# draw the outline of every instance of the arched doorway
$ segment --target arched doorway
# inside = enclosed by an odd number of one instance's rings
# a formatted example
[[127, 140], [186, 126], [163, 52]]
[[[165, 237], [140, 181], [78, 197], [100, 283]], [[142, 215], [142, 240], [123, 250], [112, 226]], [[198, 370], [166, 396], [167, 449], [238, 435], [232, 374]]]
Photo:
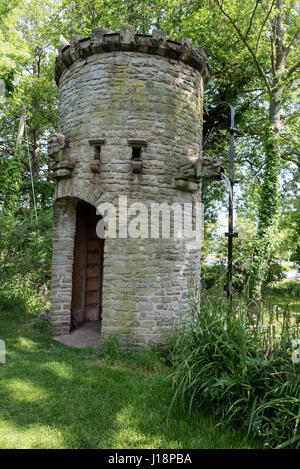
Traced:
[[102, 321], [102, 295], [103, 273], [104, 247], [104, 240], [98, 238], [96, 232], [96, 225], [102, 216], [96, 215], [96, 208], [89, 204], [83, 201], [79, 201], [76, 208], [76, 228], [74, 248], [73, 276], [72, 285], [71, 329], [76, 328], [83, 323], [91, 321]]

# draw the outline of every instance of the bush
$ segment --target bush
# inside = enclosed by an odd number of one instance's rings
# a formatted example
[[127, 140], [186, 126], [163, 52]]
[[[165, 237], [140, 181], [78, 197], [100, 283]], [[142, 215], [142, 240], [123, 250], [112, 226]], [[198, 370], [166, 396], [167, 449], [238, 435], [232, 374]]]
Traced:
[[[35, 220], [30, 213], [14, 216], [4, 213], [0, 213], [0, 314], [13, 314], [16, 319], [36, 319], [35, 326], [39, 328], [45, 328], [48, 322], [46, 317], [49, 305], [50, 272], [52, 244], [52, 210], [45, 210], [39, 217], [39, 231], [37, 228]], [[44, 312], [44, 316], [40, 316], [40, 312]]]
[[51, 255], [52, 249], [52, 210], [48, 209], [39, 215], [39, 226], [37, 230], [35, 218], [27, 214], [19, 217], [0, 213], [0, 259], [1, 263], [0, 274], [0, 282], [4, 282], [8, 279], [20, 275], [31, 278], [33, 282], [46, 283], [50, 278]]
[[202, 284], [203, 288], [207, 290], [214, 286], [214, 285], [222, 280], [226, 283], [226, 265], [223, 261], [219, 261], [212, 264], [213, 265], [203, 264], [201, 266], [201, 270]]
[[[207, 290], [213, 287], [222, 281], [226, 290], [227, 278], [227, 263], [224, 261], [219, 261], [211, 265], [202, 264], [202, 287]], [[232, 266], [232, 291], [240, 293], [244, 291], [249, 275], [246, 266], [244, 266], [242, 262], [235, 262]], [[263, 285], [264, 288], [270, 284], [283, 280], [285, 276], [283, 272], [286, 269], [281, 265], [274, 261], [269, 261], [268, 270]]]
[[270, 262], [269, 263], [267, 274], [263, 284], [264, 287], [272, 283], [278, 282], [286, 278], [285, 277], [283, 270], [284, 272], [284, 267], [278, 263], [274, 261]]
[[300, 436], [298, 429], [300, 414], [300, 385], [299, 364], [292, 362], [292, 341], [299, 331], [292, 329], [288, 318], [282, 317], [274, 330], [272, 314], [268, 325], [263, 324], [261, 319], [263, 315], [256, 305], [242, 305], [229, 320], [225, 306], [222, 302], [217, 305], [204, 299], [201, 308], [197, 305], [192, 305], [193, 318], [191, 322], [185, 325], [180, 334], [175, 335], [171, 348], [172, 360], [174, 367], [173, 377], [174, 389], [174, 396], [171, 408], [175, 405], [179, 405], [186, 411], [191, 411], [195, 406], [209, 408], [218, 415], [223, 422], [231, 422], [239, 426], [246, 426], [252, 435], [264, 438], [266, 445], [273, 447], [300, 447]]
[[49, 292], [43, 288], [39, 288], [39, 286], [32, 281], [30, 277], [24, 277], [16, 274], [14, 277], [1, 282], [0, 289], [0, 312], [2, 317], [6, 315], [6, 314], [13, 315], [16, 320], [31, 320], [34, 318], [40, 318], [40, 323], [45, 323], [48, 321], [43, 317], [47, 316], [49, 310], [50, 304]]

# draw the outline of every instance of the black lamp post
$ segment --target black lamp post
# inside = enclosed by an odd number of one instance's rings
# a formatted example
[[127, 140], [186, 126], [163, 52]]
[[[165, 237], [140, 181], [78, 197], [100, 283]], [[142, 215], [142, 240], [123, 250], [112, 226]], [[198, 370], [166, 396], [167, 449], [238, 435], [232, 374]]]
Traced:
[[[209, 111], [205, 116], [203, 127], [203, 150], [214, 129], [225, 122], [227, 129], [229, 126], [230, 136], [230, 147], [229, 170], [229, 178], [230, 186], [228, 212], [228, 231], [224, 234], [228, 239], [227, 279], [227, 283], [226, 287], [228, 302], [228, 315], [231, 316], [232, 306], [232, 278], [233, 256], [233, 237], [237, 237], [239, 233], [234, 233], [233, 228], [233, 185], [239, 181], [234, 179], [234, 155], [235, 133], [239, 131], [235, 128], [235, 108], [226, 102], [219, 105], [209, 110]], [[229, 110], [230, 115], [227, 114]]]

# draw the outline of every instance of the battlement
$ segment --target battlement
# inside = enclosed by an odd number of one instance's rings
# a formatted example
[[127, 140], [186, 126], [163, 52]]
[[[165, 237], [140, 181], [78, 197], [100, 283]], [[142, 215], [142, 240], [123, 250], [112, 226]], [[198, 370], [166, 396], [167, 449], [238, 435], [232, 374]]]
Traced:
[[194, 68], [200, 72], [205, 85], [206, 81], [207, 83], [209, 70], [205, 54], [203, 50], [199, 48], [194, 49], [191, 40], [185, 37], [181, 37], [178, 42], [166, 39], [166, 31], [154, 29], [151, 35], [139, 34], [135, 34], [135, 26], [121, 25], [120, 29], [120, 33], [109, 33], [102, 27], [93, 29], [91, 37], [84, 38], [79, 35], [74, 35], [71, 39], [70, 44], [61, 49], [56, 59], [55, 72], [55, 80], [58, 85], [62, 72], [78, 60], [83, 59], [96, 54], [118, 51], [129, 52], [134, 52], [161, 56], [176, 61], [180, 61]]

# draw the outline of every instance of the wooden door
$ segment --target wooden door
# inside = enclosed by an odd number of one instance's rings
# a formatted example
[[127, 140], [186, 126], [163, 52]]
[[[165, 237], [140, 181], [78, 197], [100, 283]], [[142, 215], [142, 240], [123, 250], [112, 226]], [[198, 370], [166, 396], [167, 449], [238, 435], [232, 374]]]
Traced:
[[76, 228], [74, 248], [73, 278], [72, 293], [72, 304], [71, 327], [78, 327], [81, 323], [89, 321], [99, 321], [102, 317], [102, 294], [103, 272], [103, 251], [104, 241], [98, 238], [96, 232], [96, 227], [97, 223], [101, 217], [96, 214], [96, 208], [85, 202], [81, 201], [77, 203], [76, 214]]

